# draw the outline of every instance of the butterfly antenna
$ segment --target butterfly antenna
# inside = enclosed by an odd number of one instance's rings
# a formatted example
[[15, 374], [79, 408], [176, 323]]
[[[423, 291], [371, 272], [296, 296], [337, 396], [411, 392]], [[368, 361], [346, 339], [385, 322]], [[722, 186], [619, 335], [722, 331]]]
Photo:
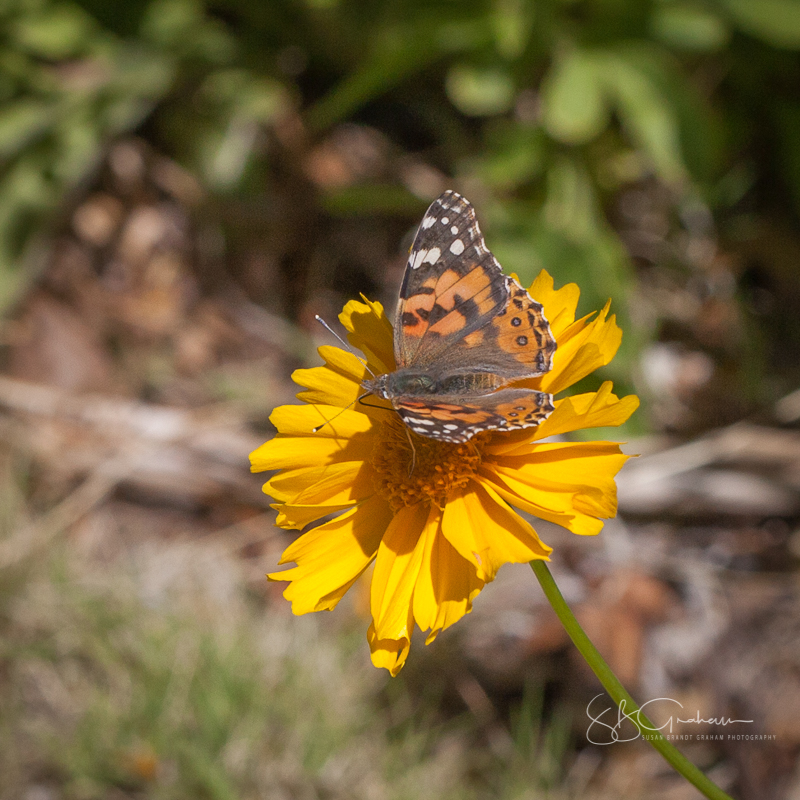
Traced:
[[326, 420], [320, 425], [313, 428], [312, 432], [316, 433], [337, 418], [343, 413], [351, 408], [358, 402], [371, 393], [367, 392], [366, 393], [358, 397], [345, 407], [339, 411], [331, 418]]
[[319, 315], [315, 315], [315, 319], [330, 333], [341, 343], [348, 352], [356, 357], [363, 365], [373, 378], [377, 377], [375, 374], [370, 368], [366, 360], [354, 352], [348, 343]]

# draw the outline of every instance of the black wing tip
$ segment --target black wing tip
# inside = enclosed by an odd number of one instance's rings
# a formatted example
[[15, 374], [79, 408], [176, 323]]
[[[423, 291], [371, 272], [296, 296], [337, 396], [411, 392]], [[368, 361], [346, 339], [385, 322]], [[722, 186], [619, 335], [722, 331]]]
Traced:
[[462, 213], [471, 208], [472, 204], [463, 195], [456, 191], [451, 189], [447, 189], [438, 196], [430, 205], [426, 216], [431, 215], [438, 207], [446, 211], [454, 211], [458, 213]]

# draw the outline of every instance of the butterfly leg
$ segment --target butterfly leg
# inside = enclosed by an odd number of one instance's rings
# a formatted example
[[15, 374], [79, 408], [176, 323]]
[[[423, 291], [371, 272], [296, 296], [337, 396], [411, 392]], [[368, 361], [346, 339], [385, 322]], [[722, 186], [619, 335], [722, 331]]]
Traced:
[[413, 473], [416, 462], [416, 450], [412, 440], [410, 431], [407, 426], [403, 425], [412, 452], [412, 456], [411, 465], [408, 474], [409, 478]]

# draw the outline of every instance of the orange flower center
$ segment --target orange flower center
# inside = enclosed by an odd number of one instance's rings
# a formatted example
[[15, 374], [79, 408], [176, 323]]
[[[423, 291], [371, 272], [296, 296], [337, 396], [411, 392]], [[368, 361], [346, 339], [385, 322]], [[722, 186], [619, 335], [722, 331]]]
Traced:
[[416, 435], [396, 415], [383, 423], [372, 454], [372, 462], [377, 490], [388, 502], [394, 511], [404, 506], [411, 506], [424, 501], [443, 507], [445, 500], [452, 489], [463, 487], [476, 473], [483, 458], [482, 447], [490, 434], [479, 434], [465, 443], [451, 443]]

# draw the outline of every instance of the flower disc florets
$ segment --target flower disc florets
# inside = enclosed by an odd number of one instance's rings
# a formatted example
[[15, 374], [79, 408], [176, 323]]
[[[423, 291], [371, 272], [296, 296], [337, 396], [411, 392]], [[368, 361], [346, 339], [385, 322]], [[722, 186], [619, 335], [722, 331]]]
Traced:
[[482, 446], [490, 434], [480, 434], [463, 443], [451, 443], [417, 435], [409, 430], [397, 416], [393, 415], [382, 424], [380, 433], [377, 437], [372, 456], [376, 489], [395, 511], [404, 506], [412, 506], [424, 500], [442, 508], [451, 490], [464, 487], [477, 472], [483, 457]]

